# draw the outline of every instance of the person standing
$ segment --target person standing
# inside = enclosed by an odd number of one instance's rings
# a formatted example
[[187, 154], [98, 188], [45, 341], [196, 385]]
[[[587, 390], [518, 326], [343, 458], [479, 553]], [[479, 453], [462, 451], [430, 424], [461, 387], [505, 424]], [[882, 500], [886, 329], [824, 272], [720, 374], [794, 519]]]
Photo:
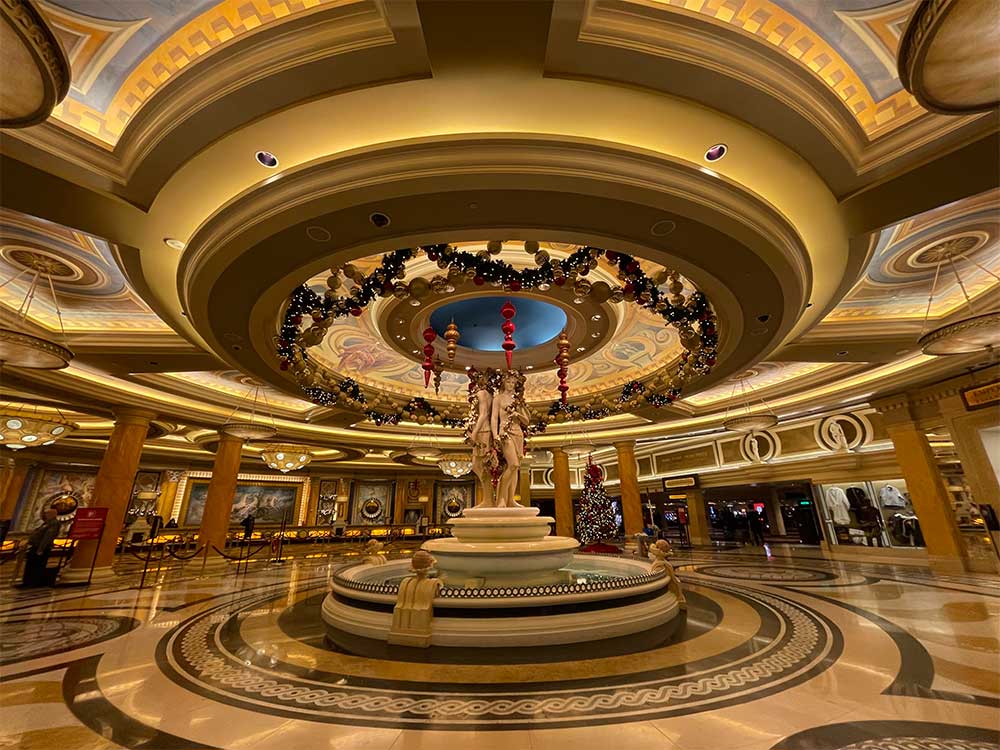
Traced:
[[751, 544], [754, 546], [764, 546], [764, 523], [760, 513], [756, 510], [752, 510], [747, 512]]
[[252, 536], [255, 524], [255, 519], [253, 513], [249, 514], [240, 522], [244, 530], [244, 540], [249, 540]]
[[48, 584], [47, 575], [47, 564], [54, 542], [60, 532], [60, 523], [57, 518], [57, 511], [53, 508], [47, 508], [42, 511], [42, 524], [32, 531], [28, 538], [24, 572], [21, 585], [26, 588], [44, 586]]

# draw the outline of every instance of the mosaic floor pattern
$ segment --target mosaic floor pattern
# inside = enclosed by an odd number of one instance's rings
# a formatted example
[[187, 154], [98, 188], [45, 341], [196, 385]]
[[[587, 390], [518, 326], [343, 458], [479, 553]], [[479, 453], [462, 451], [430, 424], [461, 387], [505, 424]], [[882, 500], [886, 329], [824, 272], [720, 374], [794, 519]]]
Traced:
[[540, 750], [587, 747], [797, 750], [974, 750], [1000, 747], [1000, 592], [993, 578], [974, 576], [935, 577], [918, 568], [827, 561], [818, 554], [794, 557], [743, 551], [679, 553], [675, 560], [690, 602], [685, 618], [659, 633], [579, 647], [516, 649], [485, 655], [475, 650], [385, 648], [365, 655], [329, 643], [318, 611], [337, 557], [253, 569], [246, 575], [221, 574], [169, 579], [138, 591], [125, 579], [116, 587], [32, 593], [4, 592], [0, 613], [0, 747], [112, 749], [279, 748], [536, 748]]

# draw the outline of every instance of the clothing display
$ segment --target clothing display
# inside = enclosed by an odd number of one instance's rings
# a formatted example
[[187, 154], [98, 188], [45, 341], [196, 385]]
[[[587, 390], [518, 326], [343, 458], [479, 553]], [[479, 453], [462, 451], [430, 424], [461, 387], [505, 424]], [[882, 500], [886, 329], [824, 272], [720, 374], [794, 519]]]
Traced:
[[851, 486], [846, 490], [846, 494], [851, 510], [856, 511], [862, 507], [869, 506], [871, 502], [865, 490], [861, 487], [855, 486]]
[[879, 499], [883, 507], [897, 507], [901, 508], [906, 507], [907, 503], [901, 492], [895, 486], [887, 484], [879, 490]]
[[846, 526], [851, 524], [851, 518], [849, 513], [850, 505], [848, 498], [844, 490], [838, 487], [829, 487], [826, 493], [826, 503], [834, 523], [836, 525]]
[[921, 531], [919, 521], [915, 515], [896, 513], [891, 518], [889, 524], [892, 535], [904, 545], [913, 546], [924, 546], [924, 540]]

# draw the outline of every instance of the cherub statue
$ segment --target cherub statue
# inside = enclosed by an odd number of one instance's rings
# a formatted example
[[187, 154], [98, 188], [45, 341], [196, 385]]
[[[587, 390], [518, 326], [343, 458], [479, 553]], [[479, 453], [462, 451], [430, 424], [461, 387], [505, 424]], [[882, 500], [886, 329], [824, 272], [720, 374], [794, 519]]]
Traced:
[[672, 567], [667, 560], [673, 555], [672, 545], [666, 539], [660, 539], [649, 547], [649, 556], [654, 560], [652, 568], [654, 573], [663, 570], [670, 570], [672, 573]]

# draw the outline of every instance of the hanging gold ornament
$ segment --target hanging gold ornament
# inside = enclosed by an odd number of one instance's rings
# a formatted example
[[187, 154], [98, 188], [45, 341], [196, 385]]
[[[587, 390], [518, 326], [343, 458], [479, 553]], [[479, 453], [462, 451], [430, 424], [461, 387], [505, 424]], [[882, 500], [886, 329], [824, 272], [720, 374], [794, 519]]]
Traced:
[[489, 255], [499, 255], [503, 249], [503, 245], [502, 241], [495, 240], [487, 242], [487, 251]]
[[539, 243], [536, 241], [525, 241], [524, 246], [525, 251], [529, 254], [532, 255], [536, 254], [539, 250]]
[[433, 375], [435, 394], [438, 395], [440, 390], [442, 375], [444, 365], [441, 359], [436, 354], [433, 361]]
[[457, 348], [457, 344], [461, 337], [458, 327], [453, 319], [446, 328], [444, 335], [446, 342], [447, 357], [450, 363], [454, 362]]

